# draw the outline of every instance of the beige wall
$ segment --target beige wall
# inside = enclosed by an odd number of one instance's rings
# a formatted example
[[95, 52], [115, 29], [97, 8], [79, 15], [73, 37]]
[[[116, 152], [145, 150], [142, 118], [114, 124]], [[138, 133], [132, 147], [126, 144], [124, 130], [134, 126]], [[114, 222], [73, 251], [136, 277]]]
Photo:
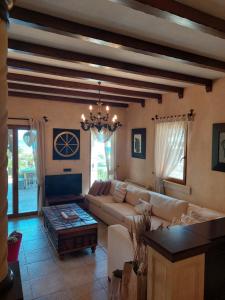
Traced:
[[[80, 117], [82, 113], [86, 113], [88, 109], [87, 105], [67, 103], [57, 102], [52, 102], [44, 100], [32, 100], [9, 97], [9, 117], [29, 117], [40, 118], [44, 116], [44, 115], [48, 117], [49, 121], [46, 125], [46, 174], [62, 174], [64, 168], [72, 168], [72, 173], [82, 173], [83, 177], [83, 193], [87, 192], [89, 187], [89, 177], [90, 155], [90, 133], [81, 130], [81, 145], [80, 160], [52, 160], [52, 152], [53, 128], [80, 129]], [[118, 178], [124, 178], [125, 166], [125, 151], [124, 153], [126, 131], [125, 130], [125, 126], [118, 131], [117, 141], [117, 152], [121, 154], [117, 158], [117, 164], [119, 165], [118, 172]], [[117, 113], [121, 121], [124, 123], [124, 118], [126, 109], [118, 108], [112, 108], [112, 114]]]
[[[194, 203], [225, 212], [225, 173], [211, 170], [212, 126], [213, 123], [225, 122], [225, 78], [215, 82], [212, 93], [206, 93], [204, 88], [196, 86], [185, 89], [185, 94], [183, 99], [179, 99], [176, 95], [167, 93], [163, 98], [163, 104], [158, 104], [155, 100], [149, 101], [144, 109], [139, 104], [133, 104], [127, 109], [113, 109], [118, 115], [124, 126], [118, 131], [117, 142], [117, 151], [118, 177], [121, 179], [129, 178], [146, 185], [154, 186], [154, 166], [153, 162], [154, 158], [154, 123], [151, 119], [156, 114], [163, 115], [183, 113], [187, 113], [190, 109], [194, 109], [196, 114], [195, 120], [192, 124], [189, 131], [188, 145], [187, 172], [187, 185], [191, 187], [192, 191], [191, 195], [167, 189], [167, 193], [177, 197], [189, 200]], [[11, 97], [9, 100], [9, 116], [34, 117], [41, 117], [46, 114], [50, 120], [46, 125], [46, 140], [47, 144], [46, 157], [47, 161], [46, 168], [47, 174], [61, 174], [64, 168], [71, 168], [74, 173], [82, 172], [83, 176], [83, 192], [88, 191], [89, 181], [90, 147], [90, 137], [89, 133], [81, 131], [81, 159], [78, 161], [52, 161], [52, 128], [72, 128], [76, 129], [80, 128], [80, 114], [88, 110], [88, 106], [77, 104], [20, 99]], [[146, 160], [131, 158], [130, 140], [132, 128], [140, 128], [143, 127], [147, 129], [147, 145]]]
[[[155, 114], [166, 115], [181, 113], [187, 113], [190, 109], [194, 109], [196, 114], [195, 120], [191, 126], [189, 137], [187, 164], [187, 184], [192, 188], [192, 195], [187, 195], [169, 190], [168, 189], [167, 193], [180, 198], [184, 198], [201, 205], [223, 211], [225, 212], [225, 173], [211, 170], [212, 127], [212, 123], [225, 123], [225, 79], [219, 79], [214, 85], [212, 93], [206, 93], [203, 87], [194, 86], [185, 89], [185, 94], [183, 99], [179, 99], [176, 95], [167, 93], [163, 98], [163, 104], [161, 105], [151, 100], [144, 109], [135, 104], [131, 105], [126, 116], [127, 120], [127, 177], [144, 184], [154, 186], [154, 176], [152, 173], [154, 169], [153, 161], [154, 157], [154, 123], [151, 119]], [[141, 127], [147, 128], [147, 155], [146, 160], [131, 158], [130, 149], [130, 145], [131, 129]]]

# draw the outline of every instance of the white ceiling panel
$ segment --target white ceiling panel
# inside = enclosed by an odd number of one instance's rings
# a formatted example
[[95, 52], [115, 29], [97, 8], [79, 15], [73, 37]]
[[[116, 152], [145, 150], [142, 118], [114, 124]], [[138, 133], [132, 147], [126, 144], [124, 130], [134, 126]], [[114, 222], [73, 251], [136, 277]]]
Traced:
[[70, 69], [83, 71], [88, 72], [92, 72], [98, 74], [108, 75], [113, 76], [136, 80], [156, 83], [165, 84], [174, 86], [185, 87], [189, 86], [190, 84], [167, 79], [157, 78], [149, 76], [144, 76], [116, 70], [111, 68], [98, 67], [94, 67], [90, 64], [80, 63], [74, 63], [51, 59], [38, 56], [30, 55], [27, 54], [14, 52], [12, 51], [13, 52], [9, 52], [8, 57], [16, 59], [30, 62], [39, 63], [50, 66], [60, 67]]
[[132, 9], [120, 4], [107, 0], [66, 0], [62, 1], [44, 0], [35, 1], [25, 0], [18, 0], [16, 4], [28, 8], [49, 14], [85, 24], [90, 25], [135, 37], [149, 41], [154, 41], [166, 45], [189, 51], [214, 58], [220, 59], [225, 61], [225, 40], [196, 30], [190, 29], [184, 27], [142, 12]]
[[[98, 89], [98, 80], [86, 79], [73, 78], [69, 77], [52, 75], [46, 74], [39, 72], [34, 72], [22, 70], [20, 70], [12, 68], [9, 67], [9, 71], [10, 73], [19, 74], [29, 75], [37, 77], [55, 79], [60, 80], [64, 80], [74, 82], [78, 82], [90, 84], [96, 84], [96, 89]], [[144, 92], [160, 93], [161, 94], [166, 93], [161, 91], [156, 90], [146, 89], [139, 88], [127, 86], [121, 86], [117, 84], [105, 83], [102, 82], [102, 85], [110, 87], [121, 88], [125, 89], [126, 90], [132, 90]]]
[[122, 48], [115, 48], [86, 41], [76, 38], [61, 35], [19, 25], [12, 24], [9, 31], [9, 36], [12, 38], [34, 43], [40, 45], [48, 46], [61, 49], [74, 51], [87, 54], [92, 55], [103, 57], [135, 64], [161, 69], [169, 70], [175, 72], [202, 77], [204, 78], [217, 79], [225, 76], [225, 72], [215, 71], [200, 67], [189, 64], [180, 63], [176, 61], [169, 60], [139, 53], [132, 52], [131, 50]]

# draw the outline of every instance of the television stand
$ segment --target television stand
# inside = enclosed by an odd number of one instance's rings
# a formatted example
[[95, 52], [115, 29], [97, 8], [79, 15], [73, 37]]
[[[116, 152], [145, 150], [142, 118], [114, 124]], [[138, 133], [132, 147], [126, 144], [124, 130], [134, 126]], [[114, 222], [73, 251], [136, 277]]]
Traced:
[[69, 194], [67, 195], [62, 195], [50, 196], [46, 197], [45, 202], [46, 206], [50, 206], [57, 205], [66, 204], [75, 203], [80, 206], [80, 207], [84, 209], [86, 208], [85, 201], [85, 197], [82, 195]]

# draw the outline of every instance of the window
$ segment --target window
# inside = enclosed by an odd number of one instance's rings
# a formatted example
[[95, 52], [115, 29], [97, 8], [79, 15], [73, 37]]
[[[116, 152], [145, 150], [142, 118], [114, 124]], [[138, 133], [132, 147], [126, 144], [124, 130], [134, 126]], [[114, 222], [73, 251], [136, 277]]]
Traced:
[[161, 180], [165, 179], [179, 183], [184, 184], [186, 183], [186, 159], [187, 137], [187, 122], [182, 120], [176, 121], [167, 121], [156, 123], [155, 140], [155, 167], [156, 175], [158, 183], [158, 190], [160, 190]]
[[171, 173], [168, 176], [167, 180], [175, 182], [182, 184], [186, 184], [186, 171], [187, 163], [186, 165], [187, 160], [186, 155], [187, 157], [187, 133], [185, 130], [185, 135], [184, 133], [183, 135], [181, 131], [182, 136], [182, 142], [180, 145], [179, 143], [180, 151], [182, 154], [182, 156], [178, 163]]
[[103, 135], [105, 134], [92, 132], [91, 133], [91, 184], [96, 180], [104, 180], [113, 179], [114, 177], [114, 157], [115, 137], [115, 132], [111, 137], [107, 138]]

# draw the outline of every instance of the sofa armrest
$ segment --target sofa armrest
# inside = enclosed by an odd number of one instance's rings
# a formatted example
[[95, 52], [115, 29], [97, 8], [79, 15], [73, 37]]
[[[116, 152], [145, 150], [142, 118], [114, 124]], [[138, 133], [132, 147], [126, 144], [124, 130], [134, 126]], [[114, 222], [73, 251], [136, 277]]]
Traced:
[[125, 262], [133, 260], [133, 249], [132, 242], [131, 242], [127, 228], [123, 226], [118, 224], [119, 225], [112, 225], [108, 227], [108, 277], [111, 278], [112, 276], [112, 272], [117, 269], [123, 269], [123, 266]]

